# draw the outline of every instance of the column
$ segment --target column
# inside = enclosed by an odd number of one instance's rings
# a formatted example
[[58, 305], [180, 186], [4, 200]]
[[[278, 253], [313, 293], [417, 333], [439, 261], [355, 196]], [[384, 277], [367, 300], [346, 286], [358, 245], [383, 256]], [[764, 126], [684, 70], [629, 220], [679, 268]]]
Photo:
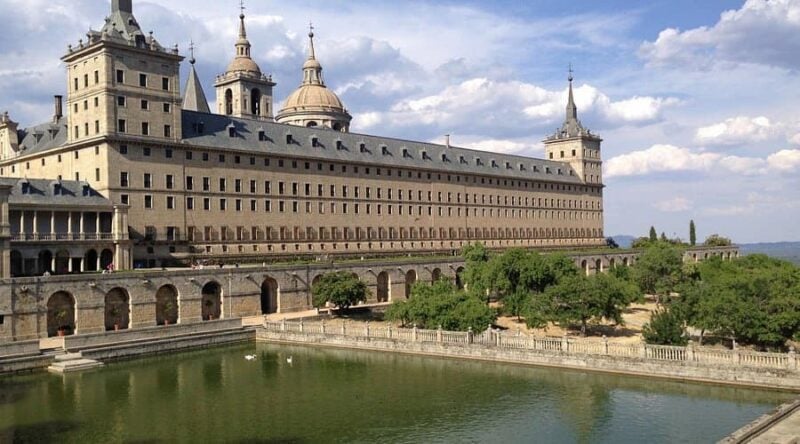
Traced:
[[72, 255], [68, 256], [68, 272], [71, 273], [73, 272], [73, 261], [71, 256]]
[[51, 240], [55, 240], [56, 239], [55, 218], [55, 211], [51, 211], [50, 226]]
[[20, 230], [19, 235], [20, 233], [20, 239], [25, 240], [25, 212], [23, 208], [20, 212]]
[[33, 214], [33, 222], [32, 233], [34, 237], [34, 239], [37, 239], [38, 231], [38, 211], [34, 209]]
[[70, 210], [68, 213], [68, 224], [67, 231], [68, 239], [71, 240], [72, 240], [72, 213]]
[[84, 212], [80, 212], [79, 227], [79, 235], [81, 239], [83, 239], [84, 233], [84, 219], [85, 215]]
[[99, 210], [96, 214], [96, 229], [97, 239], [101, 238], [100, 237], [101, 229], [101, 213]]

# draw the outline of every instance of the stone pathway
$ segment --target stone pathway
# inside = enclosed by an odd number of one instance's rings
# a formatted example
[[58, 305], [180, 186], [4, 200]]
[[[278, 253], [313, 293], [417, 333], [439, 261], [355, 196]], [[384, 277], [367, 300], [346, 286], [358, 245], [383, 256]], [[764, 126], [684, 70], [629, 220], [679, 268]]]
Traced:
[[800, 410], [796, 410], [793, 414], [787, 417], [779, 422], [763, 433], [748, 442], [756, 444], [795, 444], [800, 443]]

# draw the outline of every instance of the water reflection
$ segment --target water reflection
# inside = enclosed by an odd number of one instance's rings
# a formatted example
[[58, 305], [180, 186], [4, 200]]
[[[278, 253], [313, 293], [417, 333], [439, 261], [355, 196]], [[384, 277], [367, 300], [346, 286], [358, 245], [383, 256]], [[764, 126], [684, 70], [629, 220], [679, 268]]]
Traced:
[[[381, 353], [258, 344], [230, 347], [111, 364], [102, 369], [68, 378], [40, 374], [6, 379], [0, 387], [0, 440], [27, 434], [31, 426], [59, 432], [63, 441], [92, 442], [102, 437], [117, 442], [225, 441], [230, 442], [419, 442], [442, 441], [496, 442], [675, 442], [716, 440], [790, 397], [784, 394], [748, 389], [710, 386], [529, 367]], [[245, 355], [256, 353], [254, 361], [244, 360]]]

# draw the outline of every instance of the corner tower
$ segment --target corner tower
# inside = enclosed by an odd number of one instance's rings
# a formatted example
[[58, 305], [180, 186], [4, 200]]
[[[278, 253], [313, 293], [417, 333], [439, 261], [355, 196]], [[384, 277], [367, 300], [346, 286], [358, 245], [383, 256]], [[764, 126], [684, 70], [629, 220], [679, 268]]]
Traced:
[[298, 126], [315, 127], [320, 127], [342, 132], [348, 132], [352, 118], [337, 95], [326, 87], [322, 75], [322, 67], [315, 55], [313, 25], [309, 33], [309, 56], [303, 67], [303, 80], [300, 86], [288, 97], [284, 106], [276, 117], [277, 122]]
[[271, 76], [264, 75], [258, 65], [251, 57], [251, 45], [246, 35], [244, 6], [240, 17], [239, 37], [235, 45], [236, 54], [224, 74], [217, 76], [215, 84], [218, 113], [224, 115], [271, 120], [273, 119], [273, 88], [276, 84], [272, 81]]
[[551, 136], [544, 140], [546, 159], [568, 163], [585, 184], [602, 185], [602, 163], [600, 150], [602, 139], [584, 127], [577, 116], [577, 108], [574, 102], [572, 69], [570, 67], [568, 79], [569, 83], [568, 98], [566, 109], [566, 117], [562, 126]]
[[133, 14], [132, 0], [112, 0], [112, 9], [101, 31], [88, 31], [85, 43], [82, 38], [76, 47], [69, 45], [68, 52], [61, 60], [66, 63], [68, 72], [67, 115], [68, 139], [69, 143], [110, 135], [133, 135], [156, 139], [178, 140], [181, 136], [181, 101], [179, 81], [180, 62], [184, 59], [178, 53], [177, 47], [165, 50], [151, 34], [145, 36]]

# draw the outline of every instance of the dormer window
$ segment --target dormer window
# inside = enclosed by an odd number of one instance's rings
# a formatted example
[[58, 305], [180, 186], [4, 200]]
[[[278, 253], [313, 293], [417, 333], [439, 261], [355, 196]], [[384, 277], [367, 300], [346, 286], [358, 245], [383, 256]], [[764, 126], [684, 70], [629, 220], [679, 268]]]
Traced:
[[336, 149], [339, 150], [344, 150], [344, 146], [342, 141], [341, 140], [337, 140], [336, 143]]
[[449, 162], [449, 160], [446, 154], [442, 153], [444, 154], [441, 154], [441, 158], [442, 162]]
[[534, 172], [536, 172], [536, 173], [540, 172], [539, 167], [535, 165], [532, 166]]
[[493, 168], [497, 168], [498, 166], [497, 162], [495, 161], [497, 160], [491, 159], [491, 167]]
[[381, 147], [382, 153], [384, 155], [391, 155], [391, 154], [387, 146], [386, 147], [385, 145]]
[[359, 152], [364, 153], [368, 152], [365, 143], [360, 143], [359, 146]]
[[30, 184], [27, 182], [23, 182], [21, 185], [22, 190], [22, 194], [30, 194]]
[[317, 137], [312, 137], [311, 140], [311, 146], [315, 148], [320, 146], [320, 145], [319, 141]]
[[84, 197], [88, 197], [91, 196], [91, 189], [90, 185], [86, 184], [84, 184], [82, 188], [82, 194]]
[[54, 189], [53, 194], [57, 196], [62, 194], [62, 185], [61, 183], [58, 183], [54, 184]]
[[546, 167], [545, 169], [545, 173], [548, 174], [552, 174], [551, 171], [550, 167]]
[[483, 162], [482, 162], [481, 158], [475, 158], [476, 164], [478, 166], [483, 166]]
[[229, 137], [233, 138], [236, 137], [236, 129], [234, 125], [232, 124], [227, 127]]
[[505, 165], [506, 169], [512, 169], [511, 163], [510, 162], [506, 162]]
[[462, 164], [467, 164], [467, 162], [464, 156], [459, 156], [459, 163]]
[[411, 156], [408, 151], [408, 149], [404, 148], [403, 147], [402, 152], [403, 158], [411, 158]]
[[427, 152], [426, 151], [422, 151], [421, 154], [422, 159], [425, 160], [430, 160], [430, 157], [429, 157]]
[[519, 170], [521, 171], [525, 171], [526, 169], [524, 164], [520, 163], [519, 166]]
[[557, 170], [557, 174], [559, 175], [563, 175], [563, 172], [561, 168], [558, 168]]
[[258, 130], [258, 140], [259, 142], [263, 142], [267, 140], [267, 133], [263, 128]]

